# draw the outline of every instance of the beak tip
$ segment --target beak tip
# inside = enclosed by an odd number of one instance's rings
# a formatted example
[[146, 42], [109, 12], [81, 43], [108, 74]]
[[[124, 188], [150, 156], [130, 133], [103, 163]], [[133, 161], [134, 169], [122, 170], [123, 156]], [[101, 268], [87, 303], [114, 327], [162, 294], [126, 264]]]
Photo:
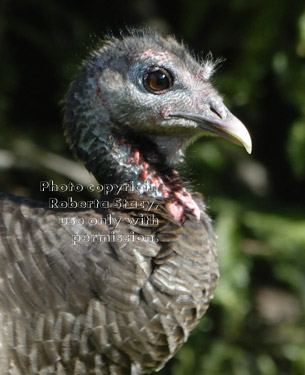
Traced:
[[250, 137], [248, 141], [249, 142], [243, 143], [244, 148], [245, 148], [248, 154], [251, 154], [252, 152], [252, 142]]
[[245, 148], [248, 154], [252, 154], [252, 142], [251, 137], [247, 129], [243, 123], [238, 119], [234, 116], [232, 114], [232, 118], [227, 129], [227, 132], [241, 145]]

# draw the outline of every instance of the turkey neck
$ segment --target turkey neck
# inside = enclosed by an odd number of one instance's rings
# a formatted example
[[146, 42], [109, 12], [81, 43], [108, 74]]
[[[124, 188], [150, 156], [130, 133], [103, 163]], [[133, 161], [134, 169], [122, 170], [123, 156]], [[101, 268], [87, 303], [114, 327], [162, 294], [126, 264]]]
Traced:
[[[200, 218], [200, 211], [196, 203], [179, 176], [178, 172], [169, 164], [165, 156], [159, 151], [158, 146], [147, 137], [140, 136], [131, 132], [119, 135], [119, 131], [113, 124], [105, 123], [102, 125], [98, 123], [92, 127], [93, 120], [91, 118], [91, 126], [76, 126], [72, 135], [68, 133], [70, 142], [78, 157], [83, 160], [87, 169], [92, 172], [100, 184], [114, 184], [125, 187], [120, 190], [120, 195], [125, 197], [137, 195], [137, 199], [144, 199], [149, 198], [162, 200], [172, 216], [178, 221], [182, 221], [184, 214], [188, 211], [198, 219]], [[69, 132], [69, 126], [67, 126], [67, 132]]]

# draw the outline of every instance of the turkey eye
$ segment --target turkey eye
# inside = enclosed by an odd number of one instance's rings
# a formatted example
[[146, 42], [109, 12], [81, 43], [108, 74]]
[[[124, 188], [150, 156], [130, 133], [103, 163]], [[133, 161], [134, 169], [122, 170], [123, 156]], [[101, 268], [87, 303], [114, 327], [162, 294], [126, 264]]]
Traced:
[[144, 85], [147, 90], [154, 93], [162, 93], [166, 91], [171, 87], [172, 83], [172, 77], [170, 73], [166, 70], [162, 68], [158, 68], [145, 73], [145, 74], [143, 78]]

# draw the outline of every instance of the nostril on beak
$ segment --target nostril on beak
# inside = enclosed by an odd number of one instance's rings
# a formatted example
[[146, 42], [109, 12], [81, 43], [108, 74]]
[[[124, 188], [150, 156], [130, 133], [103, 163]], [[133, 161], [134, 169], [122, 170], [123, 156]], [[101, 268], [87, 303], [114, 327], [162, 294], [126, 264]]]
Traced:
[[217, 115], [221, 120], [222, 118], [222, 117], [220, 113], [218, 113], [216, 109], [212, 107], [210, 107], [211, 112], [212, 112]]
[[223, 120], [227, 117], [227, 112], [226, 108], [223, 103], [219, 102], [219, 101], [212, 99], [209, 101], [210, 111], [213, 112], [218, 117]]

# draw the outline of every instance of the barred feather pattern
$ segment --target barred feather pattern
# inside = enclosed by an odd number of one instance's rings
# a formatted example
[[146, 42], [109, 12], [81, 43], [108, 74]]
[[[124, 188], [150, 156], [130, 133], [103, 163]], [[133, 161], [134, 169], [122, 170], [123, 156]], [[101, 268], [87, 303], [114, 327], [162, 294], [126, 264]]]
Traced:
[[[159, 222], [157, 227], [127, 225], [126, 217], [138, 217], [143, 212], [135, 210], [118, 211], [113, 208], [105, 211], [92, 210], [72, 211], [50, 210], [42, 204], [27, 199], [0, 194], [0, 375], [140, 375], [162, 368], [187, 339], [191, 330], [195, 327], [206, 310], [216, 287], [218, 272], [214, 237], [209, 218], [204, 211], [203, 203], [197, 196], [193, 196], [201, 209], [201, 221], [187, 213], [181, 223], [174, 220], [161, 201], [154, 213]], [[81, 217], [87, 222], [90, 217], [101, 218], [110, 213], [114, 217], [123, 219], [119, 228], [121, 234], [151, 235], [156, 241], [143, 242], [138, 240], [127, 242], [95, 242], [91, 241], [72, 244], [71, 235], [89, 236], [113, 233], [117, 229], [102, 225], [63, 225], [59, 219]]]

